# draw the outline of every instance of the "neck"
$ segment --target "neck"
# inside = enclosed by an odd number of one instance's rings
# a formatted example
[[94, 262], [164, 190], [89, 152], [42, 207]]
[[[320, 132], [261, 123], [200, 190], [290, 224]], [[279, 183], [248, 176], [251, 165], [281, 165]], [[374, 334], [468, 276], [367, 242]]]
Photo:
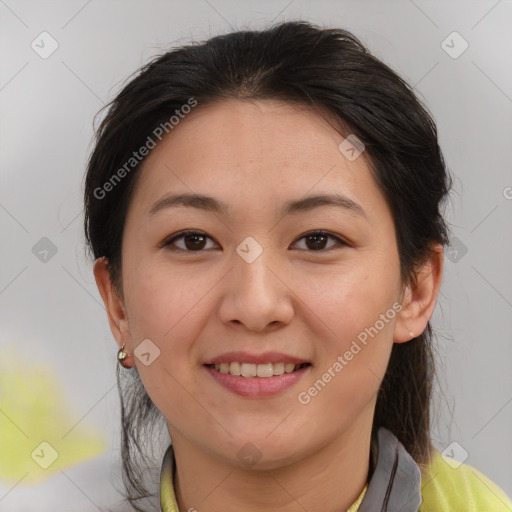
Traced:
[[369, 470], [371, 423], [362, 413], [359, 421], [354, 422], [349, 430], [296, 462], [270, 470], [244, 469], [229, 460], [218, 458], [190, 443], [175, 432], [172, 436], [177, 468], [175, 483], [175, 493], [180, 511], [197, 510], [201, 512], [230, 512], [234, 511], [259, 512], [263, 510], [285, 512], [296, 512], [300, 510], [321, 510], [327, 512], [337, 512], [348, 509], [358, 497], [366, 484]]

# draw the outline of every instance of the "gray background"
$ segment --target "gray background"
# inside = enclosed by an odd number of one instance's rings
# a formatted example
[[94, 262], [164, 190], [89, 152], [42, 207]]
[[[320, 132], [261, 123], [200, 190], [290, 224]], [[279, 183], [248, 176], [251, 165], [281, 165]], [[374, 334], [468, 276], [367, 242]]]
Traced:
[[[451, 226], [454, 251], [446, 255], [444, 281], [433, 321], [438, 333], [440, 388], [436, 401], [435, 444], [442, 450], [455, 441], [455, 457], [469, 453], [465, 462], [477, 468], [512, 495], [512, 276], [512, 174], [511, 170], [512, 78], [510, 59], [512, 52], [512, 2], [508, 1], [257, 1], [198, 0], [188, 1], [26, 1], [0, 0], [0, 38], [1, 172], [0, 205], [1, 247], [0, 290], [0, 357], [13, 347], [21, 360], [40, 363], [58, 379], [69, 415], [55, 439], [83, 424], [102, 432], [109, 445], [101, 456], [55, 471], [37, 485], [27, 484], [27, 474], [10, 481], [0, 479], [0, 510], [17, 511], [91, 510], [115, 503], [117, 496], [112, 481], [118, 481], [118, 404], [114, 375], [116, 349], [83, 247], [81, 185], [92, 132], [93, 115], [118, 91], [123, 81], [150, 57], [174, 45], [240, 28], [260, 28], [270, 22], [300, 18], [353, 31], [374, 53], [402, 75], [415, 89], [435, 117], [445, 158], [456, 179], [446, 215]], [[16, 424], [22, 442], [29, 438], [34, 448], [42, 441], [32, 427], [9, 415], [7, 404], [17, 396], [0, 389], [0, 425]], [[56, 51], [44, 60], [30, 45], [45, 30], [59, 43]], [[42, 237], [50, 238], [58, 253], [41, 261], [32, 250]], [[470, 46], [456, 59], [445, 51], [447, 43], [455, 53], [462, 48], [460, 40], [446, 37], [456, 30]]]

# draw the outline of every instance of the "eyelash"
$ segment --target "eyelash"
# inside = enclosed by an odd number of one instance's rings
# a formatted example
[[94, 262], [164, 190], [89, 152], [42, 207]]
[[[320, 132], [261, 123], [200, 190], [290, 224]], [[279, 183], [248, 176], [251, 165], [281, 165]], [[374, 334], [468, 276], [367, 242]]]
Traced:
[[[171, 252], [194, 253], [201, 253], [206, 251], [208, 249], [201, 249], [196, 251], [178, 248], [176, 247], [171, 247], [177, 240], [185, 238], [186, 236], [197, 235], [213, 240], [213, 239], [204, 233], [199, 231], [187, 230], [174, 235], [167, 239], [162, 243], [161, 247], [167, 247]], [[349, 246], [349, 243], [337, 236], [327, 231], [320, 230], [318, 231], [311, 231], [300, 236], [297, 240], [301, 240], [310, 236], [319, 235], [325, 236], [336, 241], [338, 248], [341, 246]], [[316, 253], [320, 253], [332, 250], [332, 247], [327, 249], [312, 250], [302, 249], [307, 252]]]

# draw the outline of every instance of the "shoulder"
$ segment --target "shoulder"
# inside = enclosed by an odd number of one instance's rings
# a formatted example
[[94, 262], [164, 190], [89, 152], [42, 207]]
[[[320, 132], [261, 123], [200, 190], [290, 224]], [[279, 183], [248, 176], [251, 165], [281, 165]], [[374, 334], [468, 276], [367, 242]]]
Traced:
[[512, 503], [503, 490], [478, 470], [467, 464], [460, 464], [452, 459], [442, 455], [437, 449], [432, 452], [432, 459], [430, 465], [422, 468], [421, 492], [423, 501], [418, 512], [492, 512], [512, 512]]

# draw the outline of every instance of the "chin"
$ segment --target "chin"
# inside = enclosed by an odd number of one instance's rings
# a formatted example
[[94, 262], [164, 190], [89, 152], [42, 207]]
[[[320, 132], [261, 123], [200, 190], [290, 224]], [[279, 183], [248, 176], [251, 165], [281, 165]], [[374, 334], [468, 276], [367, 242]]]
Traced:
[[266, 471], [281, 468], [297, 462], [301, 458], [302, 450], [298, 451], [297, 443], [291, 440], [288, 442], [284, 443], [282, 438], [271, 440], [268, 437], [268, 432], [257, 435], [240, 437], [232, 442], [228, 453], [234, 453], [235, 457], [234, 463], [245, 469]]

